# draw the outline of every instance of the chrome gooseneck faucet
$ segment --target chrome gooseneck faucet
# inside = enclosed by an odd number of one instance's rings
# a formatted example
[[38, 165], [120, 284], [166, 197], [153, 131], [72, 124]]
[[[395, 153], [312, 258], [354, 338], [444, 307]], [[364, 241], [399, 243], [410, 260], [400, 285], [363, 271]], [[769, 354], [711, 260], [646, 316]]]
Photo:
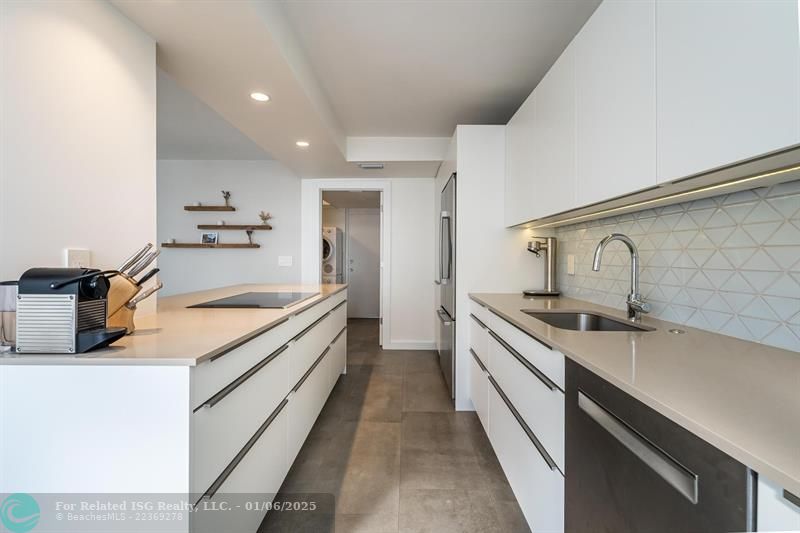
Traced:
[[651, 309], [651, 305], [643, 300], [640, 293], [639, 280], [639, 257], [638, 250], [634, 242], [627, 236], [623, 234], [615, 233], [603, 238], [598, 244], [595, 250], [593, 261], [592, 270], [596, 272], [600, 270], [602, 254], [606, 246], [613, 241], [622, 241], [628, 248], [631, 255], [631, 280], [630, 293], [627, 298], [627, 308], [628, 318], [634, 321], [641, 321], [641, 313], [648, 313]]

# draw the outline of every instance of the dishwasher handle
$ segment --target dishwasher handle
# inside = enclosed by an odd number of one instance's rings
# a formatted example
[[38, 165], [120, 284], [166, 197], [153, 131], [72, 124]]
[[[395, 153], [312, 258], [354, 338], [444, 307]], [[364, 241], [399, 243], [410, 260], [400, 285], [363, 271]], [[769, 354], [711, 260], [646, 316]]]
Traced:
[[579, 390], [578, 395], [578, 407], [612, 436], [693, 504], [698, 504], [699, 477], [681, 464], [664, 451], [588, 396]]

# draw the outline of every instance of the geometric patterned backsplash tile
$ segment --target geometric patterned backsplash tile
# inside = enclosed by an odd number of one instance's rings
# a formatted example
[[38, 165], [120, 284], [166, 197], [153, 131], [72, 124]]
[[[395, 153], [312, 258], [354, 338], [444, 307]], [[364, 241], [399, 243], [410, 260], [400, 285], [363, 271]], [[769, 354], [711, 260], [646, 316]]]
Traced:
[[[628, 235], [638, 246], [641, 262], [641, 293], [652, 305], [651, 315], [674, 322], [800, 352], [800, 184], [799, 180], [769, 187], [750, 190], [557, 228], [556, 233], [559, 242], [558, 273], [559, 288], [564, 295], [623, 309], [630, 284], [629, 253], [622, 243], [612, 242], [605, 250], [600, 272], [590, 271], [595, 244], [603, 237], [614, 232]], [[566, 275], [567, 254], [575, 254], [575, 276]]]

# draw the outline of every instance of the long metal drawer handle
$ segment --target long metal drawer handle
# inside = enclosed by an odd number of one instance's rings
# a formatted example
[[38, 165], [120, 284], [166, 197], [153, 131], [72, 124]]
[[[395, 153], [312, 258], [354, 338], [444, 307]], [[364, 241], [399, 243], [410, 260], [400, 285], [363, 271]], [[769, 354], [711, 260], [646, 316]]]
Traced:
[[517, 421], [527, 436], [539, 453], [545, 462], [552, 471], [560, 471], [560, 470], [545, 448], [530, 428], [497, 383], [493, 377], [489, 374], [488, 379], [511, 413]]
[[347, 330], [347, 326], [345, 326], [335, 337], [331, 343], [330, 346], [333, 346], [345, 332]]
[[216, 493], [247, 454], [287, 404], [288, 400], [284, 399], [269, 416], [265, 422], [260, 427], [218, 477], [198, 501], [196, 505], [201, 501], [213, 498]]
[[329, 345], [314, 362], [311, 366], [306, 372], [292, 389], [291, 392], [297, 392], [303, 384], [308, 378], [314, 370], [319, 364], [325, 356], [330, 351], [331, 347]]
[[470, 317], [475, 320], [480, 327], [485, 330], [488, 330], [488, 327], [478, 318], [473, 314], [470, 314]]
[[496, 311], [494, 309], [488, 308], [488, 311], [501, 319], [506, 323], [525, 335], [526, 336], [540, 344], [549, 350], [553, 350], [553, 347], [542, 340], [532, 335], [528, 332], [516, 325], [511, 322]]
[[469, 350], [471, 354], [477, 363], [481, 370], [487, 373], [488, 373], [487, 369], [476, 353], [471, 347]]
[[244, 373], [207, 400], [200, 406], [194, 409], [195, 412], [202, 408], [211, 408], [213, 407], [250, 378], [281, 354], [288, 348], [288, 345], [284, 345], [277, 350], [273, 352]]
[[496, 335], [493, 331], [489, 330], [489, 334], [504, 348], [528, 370], [532, 373], [547, 387], [552, 391], [561, 391], [560, 387], [537, 368], [500, 337]]
[[578, 391], [578, 406], [591, 418], [673, 487], [693, 504], [698, 504], [698, 497], [699, 477], [674, 459], [669, 455], [581, 391]]
[[285, 317], [275, 323], [257, 333], [226, 348], [222, 351], [216, 354], [209, 359], [209, 362], [214, 361], [236, 349], [258, 337], [289, 321], [289, 317]]
[[290, 342], [297, 341], [305, 335], [310, 331], [317, 325], [326, 318], [333, 312], [329, 311], [316, 320], [292, 338]]
[[783, 498], [795, 506], [800, 508], [800, 497], [799, 497], [792, 493], [787, 490], [783, 489]]
[[347, 303], [347, 300], [345, 299], [333, 308], [331, 310], [328, 314], [331, 314]]

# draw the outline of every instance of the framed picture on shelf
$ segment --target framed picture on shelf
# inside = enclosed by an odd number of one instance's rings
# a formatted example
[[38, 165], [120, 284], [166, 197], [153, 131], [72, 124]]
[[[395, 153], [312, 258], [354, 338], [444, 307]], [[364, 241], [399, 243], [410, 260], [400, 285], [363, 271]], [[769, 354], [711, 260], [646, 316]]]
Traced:
[[218, 244], [218, 232], [202, 232], [201, 243], [204, 244]]

